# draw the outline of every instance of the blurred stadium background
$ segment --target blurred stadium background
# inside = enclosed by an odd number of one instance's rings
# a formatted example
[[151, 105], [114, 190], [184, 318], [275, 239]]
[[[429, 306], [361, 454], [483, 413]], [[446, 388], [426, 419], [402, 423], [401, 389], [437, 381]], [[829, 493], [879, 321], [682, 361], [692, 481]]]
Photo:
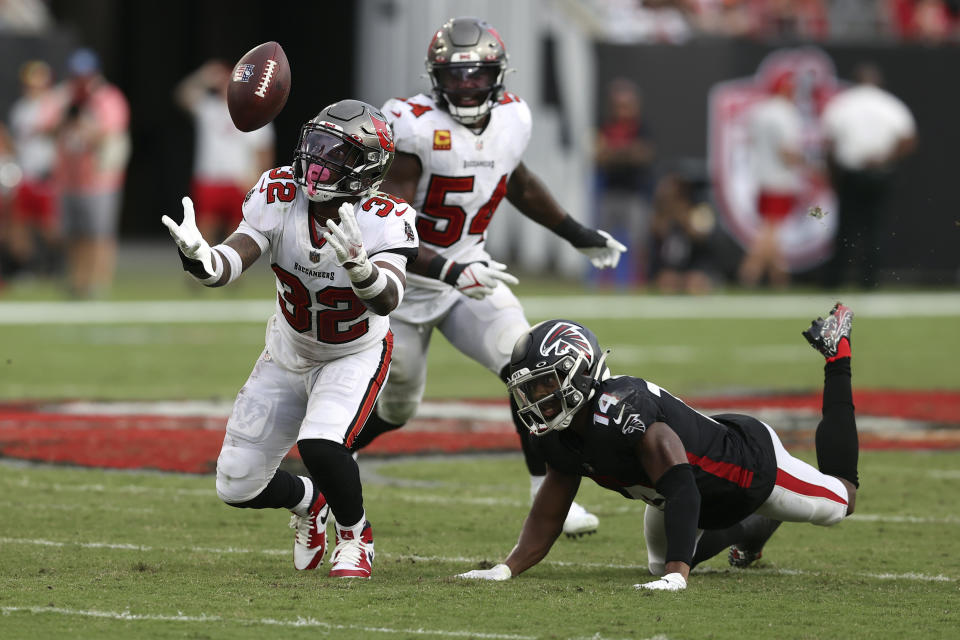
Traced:
[[[0, 4], [0, 47], [6, 63], [0, 71], [0, 113], [7, 113], [18, 92], [18, 71], [24, 60], [47, 59], [58, 79], [63, 78], [68, 55], [77, 46], [89, 46], [101, 56], [105, 76], [123, 91], [131, 103], [132, 154], [124, 192], [120, 236], [122, 242], [167, 241], [159, 216], [177, 211], [190, 182], [193, 136], [190, 119], [172, 101], [175, 83], [210, 57], [235, 60], [255, 44], [272, 39], [283, 44], [293, 69], [293, 85], [288, 105], [275, 122], [278, 163], [291, 156], [299, 126], [331, 101], [352, 95], [380, 106], [387, 97], [412, 95], [429, 87], [423, 75], [423, 55], [432, 30], [451, 15], [483, 15], [500, 30], [511, 56], [507, 87], [529, 102], [535, 115], [534, 135], [526, 160], [577, 218], [594, 222], [592, 143], [604, 110], [604, 89], [614, 77], [632, 78], [643, 93], [644, 111], [656, 150], [655, 177], [682, 165], [704, 173], [708, 149], [708, 99], [711, 89], [723, 81], [753, 76], [767, 54], [784, 49], [813, 46], [827, 55], [840, 79], [848, 80], [857, 61], [874, 60], [884, 68], [887, 88], [909, 106], [917, 120], [919, 147], [897, 174], [882, 226], [881, 283], [952, 286], [958, 281], [959, 198], [952, 161], [960, 135], [960, 91], [952, 79], [959, 62], [956, 1], [939, 1], [934, 28], [909, 14], [912, 0], [846, 0], [719, 2], [703, 0], [534, 0], [528, 2], [367, 0], [324, 4], [322, 10], [280, 12], [272, 4], [250, 0], [144, 3], [115, 0], [20, 0]], [[576, 278], [586, 275], [585, 261], [565, 244], [519, 216], [505, 202], [490, 232], [491, 250], [523, 271]], [[720, 274], [731, 279], [741, 252], [718, 214], [718, 232], [713, 241]], [[751, 21], [747, 28], [708, 21], [726, 7], [738, 7]], [[801, 284], [816, 270], [795, 273]]]
[[[0, 271], [0, 547], [0, 637], [251, 637], [312, 637], [663, 638], [955, 637], [957, 625], [956, 488], [960, 425], [960, 201], [956, 159], [960, 136], [960, 2], [950, 0], [366, 0], [291, 4], [250, 0], [0, 0], [0, 118], [18, 97], [21, 64], [45, 59], [61, 81], [73, 50], [90, 46], [130, 103], [132, 154], [123, 190], [118, 269], [113, 287], [97, 300], [72, 300], [61, 278]], [[526, 481], [499, 380], [435, 338], [424, 410], [405, 432], [384, 435], [388, 453], [435, 451], [510, 451], [504, 457], [377, 459], [375, 450], [361, 460], [367, 501], [377, 523], [378, 580], [346, 586], [289, 571], [286, 520], [275, 513], [231, 513], [215, 496], [210, 475], [231, 403], [263, 345], [263, 322], [271, 312], [272, 273], [262, 262], [232, 288], [208, 291], [185, 278], [161, 217], [179, 214], [192, 177], [193, 122], [172, 100], [175, 84], [211, 57], [233, 61], [261, 42], [277, 40], [293, 67], [290, 99], [276, 121], [276, 160], [289, 162], [301, 124], [332, 101], [351, 96], [373, 103], [428, 90], [422, 63], [432, 30], [453, 15], [481, 15], [498, 28], [511, 56], [507, 88], [531, 103], [535, 134], [524, 160], [577, 219], [596, 224], [594, 143], [611, 81], [625, 77], [639, 86], [656, 153], [652, 179], [680, 171], [690, 180], [710, 220], [718, 289], [705, 296], [659, 296], [644, 278], [609, 281], [592, 272], [582, 256], [503, 204], [490, 229], [490, 252], [522, 277], [517, 291], [532, 322], [562, 315], [588, 322], [612, 352], [614, 371], [647, 376], [707, 410], [743, 409], [772, 421], [807, 461], [822, 377], [818, 357], [799, 337], [804, 325], [840, 297], [857, 311], [855, 383], [862, 438], [862, 511], [835, 531], [784, 526], [763, 566], [746, 579], [719, 557], [681, 598], [640, 598], [628, 586], [644, 574], [640, 508], [586, 483], [579, 498], [601, 517], [601, 531], [583, 543], [559, 543], [543, 565], [507, 585], [466, 585], [450, 580], [452, 573], [499, 560], [512, 543], [528, 505]], [[919, 147], [896, 172], [881, 224], [879, 286], [821, 290], [816, 260], [795, 272], [792, 290], [744, 292], [734, 282], [743, 249], [711, 181], [711, 96], [726, 83], [754, 80], [770, 55], [797, 51], [821, 61], [841, 84], [862, 59], [881, 64], [888, 89], [908, 104], [917, 122]], [[0, 160], [0, 241], [3, 246], [17, 169], [10, 149]], [[115, 473], [96, 468], [180, 470], [189, 474]], [[84, 468], [22, 464], [9, 459], [60, 463]]]

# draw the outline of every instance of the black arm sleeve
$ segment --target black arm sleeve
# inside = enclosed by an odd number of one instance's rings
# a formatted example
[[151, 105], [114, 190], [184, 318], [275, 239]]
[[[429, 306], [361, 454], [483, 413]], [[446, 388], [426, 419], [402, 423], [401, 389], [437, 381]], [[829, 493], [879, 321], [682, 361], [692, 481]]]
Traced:
[[597, 231], [584, 226], [568, 214], [557, 226], [553, 228], [553, 232], [565, 239], [575, 248], [598, 247], [602, 247], [606, 246], [606, 238]]
[[691, 565], [696, 545], [697, 531], [701, 499], [690, 464], [679, 464], [667, 470], [657, 483], [656, 490], [667, 499], [664, 510], [665, 530], [667, 541], [667, 549], [665, 562], [678, 561]]

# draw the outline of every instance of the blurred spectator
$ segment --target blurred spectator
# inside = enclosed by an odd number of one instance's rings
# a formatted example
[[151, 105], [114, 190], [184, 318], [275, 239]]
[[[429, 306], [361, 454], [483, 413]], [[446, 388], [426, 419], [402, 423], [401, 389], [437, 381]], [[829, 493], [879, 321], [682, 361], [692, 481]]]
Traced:
[[848, 269], [853, 271], [853, 281], [865, 287], [874, 287], [878, 284], [879, 232], [883, 205], [889, 192], [892, 174], [898, 161], [914, 150], [916, 143], [916, 129], [914, 119], [908, 107], [896, 97], [881, 88], [883, 74], [875, 64], [863, 63], [854, 71], [856, 85], [839, 93], [828, 102], [822, 117], [831, 181], [837, 196], [839, 221], [833, 257], [824, 269], [824, 285], [834, 287], [846, 281]]
[[10, 209], [11, 191], [20, 180], [20, 170], [15, 161], [13, 143], [5, 125], [0, 122], [0, 289], [6, 284], [6, 280], [19, 268], [19, 264], [11, 252], [10, 241]]
[[622, 43], [632, 43], [639, 42], [680, 44], [687, 41], [693, 35], [693, 31], [687, 19], [684, 0], [590, 0], [595, 27], [603, 40]]
[[740, 265], [738, 276], [741, 284], [748, 287], [758, 286], [765, 277], [770, 285], [781, 288], [789, 283], [790, 275], [781, 251], [779, 233], [782, 222], [794, 211], [803, 182], [804, 172], [804, 160], [802, 144], [803, 125], [802, 114], [794, 102], [795, 72], [789, 68], [771, 75], [768, 89], [770, 95], [756, 104], [748, 115], [750, 158], [757, 188], [757, 210], [760, 220], [760, 226]]
[[52, 21], [48, 7], [43, 0], [0, 0], [0, 32], [33, 33], [40, 33], [45, 31], [51, 26]]
[[82, 297], [101, 296], [112, 284], [115, 268], [117, 227], [126, 168], [130, 150], [129, 135], [129, 108], [125, 96], [102, 76], [98, 57], [92, 50], [83, 48], [73, 52], [68, 61], [69, 78], [65, 84], [57, 88], [62, 117], [57, 138], [57, 157], [55, 178], [61, 191], [61, 212], [64, 235], [68, 249], [69, 284], [72, 295]]
[[730, 37], [742, 37], [754, 35], [759, 31], [759, 19], [751, 4], [742, 0], [688, 0], [688, 5], [692, 20], [698, 31], [703, 34], [708, 35]]
[[716, 227], [716, 216], [708, 201], [706, 191], [707, 179], [705, 175], [693, 175], [688, 171], [678, 171], [669, 172], [658, 182], [654, 197], [652, 277], [656, 289], [661, 293], [672, 294], [678, 293], [701, 294], [710, 292], [719, 273], [711, 243], [712, 236]]
[[642, 108], [642, 98], [636, 85], [630, 80], [620, 78], [612, 81], [607, 90], [607, 117], [599, 129], [595, 145], [596, 180], [598, 204], [598, 226], [607, 230], [631, 250], [612, 274], [620, 286], [645, 281], [649, 239], [650, 211], [650, 169], [655, 154]]
[[942, 0], [889, 0], [889, 11], [891, 15], [891, 21], [897, 35], [903, 39], [924, 41], [930, 43], [938, 43], [948, 40], [952, 36], [956, 26], [954, 18], [947, 3]]
[[874, 39], [887, 33], [887, 24], [881, 4], [874, 0], [831, 0], [828, 5], [828, 14], [829, 34], [832, 39], [841, 40], [865, 40]]
[[191, 196], [194, 202], [197, 224], [202, 235], [212, 243], [218, 243], [235, 230], [242, 218], [241, 208], [246, 192], [274, 162], [274, 131], [272, 123], [253, 132], [241, 132], [233, 124], [227, 106], [226, 96], [232, 68], [220, 60], [210, 60], [183, 79], [175, 89], [175, 98], [178, 104], [194, 117], [195, 147]]
[[52, 70], [46, 62], [36, 60], [25, 63], [20, 70], [22, 95], [12, 106], [10, 114], [10, 128], [16, 152], [16, 160], [20, 170], [20, 179], [14, 190], [10, 219], [8, 245], [13, 260], [20, 269], [37, 274], [55, 275], [61, 267], [62, 251], [57, 196], [53, 175], [56, 152], [54, 132], [60, 118], [53, 85]]
[[786, 39], [811, 40], [822, 40], [829, 34], [828, 15], [824, 0], [766, 0], [761, 4], [760, 31], [762, 36], [767, 37]]

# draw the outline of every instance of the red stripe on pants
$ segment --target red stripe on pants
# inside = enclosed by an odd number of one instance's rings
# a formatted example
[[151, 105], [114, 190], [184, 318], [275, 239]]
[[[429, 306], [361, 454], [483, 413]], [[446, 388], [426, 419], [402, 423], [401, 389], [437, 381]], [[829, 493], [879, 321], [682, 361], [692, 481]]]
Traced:
[[804, 481], [786, 472], [782, 469], [778, 469], [776, 484], [792, 492], [811, 497], [820, 497], [829, 499], [840, 504], [847, 505], [847, 501], [835, 493], [824, 487]]
[[383, 341], [384, 347], [380, 363], [373, 378], [368, 386], [365, 398], [349, 429], [344, 445], [349, 449], [358, 434], [366, 422], [373, 408], [385, 381], [391, 360], [393, 345], [393, 334], [389, 329]]

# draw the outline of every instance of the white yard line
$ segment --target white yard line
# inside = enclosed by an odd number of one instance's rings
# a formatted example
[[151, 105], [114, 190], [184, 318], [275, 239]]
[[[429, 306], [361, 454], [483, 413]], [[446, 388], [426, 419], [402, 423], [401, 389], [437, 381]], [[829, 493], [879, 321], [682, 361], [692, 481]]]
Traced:
[[[763, 318], [786, 318], [805, 319], [826, 313], [838, 295], [824, 293], [812, 295], [766, 295], [652, 296], [643, 294], [622, 296], [533, 296], [520, 299], [528, 316], [532, 318], [567, 317], [574, 310], [577, 319], [733, 318], [738, 319]], [[103, 302], [0, 302], [0, 325], [156, 323], [170, 324], [185, 323], [264, 322], [274, 311], [274, 302], [268, 298], [244, 300], [194, 300]], [[960, 316], [960, 293], [908, 293], [852, 294], [839, 297], [862, 317], [941, 317]]]
[[13, 613], [54, 614], [84, 617], [103, 618], [124, 621], [201, 622], [227, 623], [247, 626], [256, 625], [300, 628], [304, 627], [324, 629], [329, 632], [344, 631], [400, 634], [414, 636], [430, 636], [480, 638], [502, 640], [533, 640], [535, 636], [487, 633], [474, 631], [417, 629], [335, 624], [311, 617], [299, 617], [288, 620], [269, 618], [235, 618], [203, 614], [197, 616], [152, 614], [139, 614], [128, 611], [118, 612], [94, 610], [85, 610], [39, 606], [2, 606], [0, 612], [5, 616]]
[[[289, 555], [289, 549], [251, 549], [231, 547], [218, 548], [202, 547], [165, 547], [108, 542], [63, 542], [41, 539], [0, 537], [0, 543], [56, 547], [77, 547], [127, 551], [167, 553], [246, 554], [277, 555]], [[489, 560], [489, 558], [472, 557], [424, 556], [412, 554], [395, 554], [378, 551], [378, 557], [392, 560], [471, 565]], [[956, 582], [959, 578], [942, 575], [931, 575], [912, 572], [903, 574], [862, 572], [849, 572], [850, 575], [881, 580], [903, 580], [933, 582]], [[557, 561], [545, 560], [542, 564], [566, 567], [634, 570], [647, 571], [647, 564], [625, 564]], [[793, 569], [754, 568], [750, 570], [750, 574], [773, 575], [828, 575], [824, 572]], [[695, 570], [696, 573], [734, 573], [742, 575], [737, 569], [717, 569], [708, 567]]]

